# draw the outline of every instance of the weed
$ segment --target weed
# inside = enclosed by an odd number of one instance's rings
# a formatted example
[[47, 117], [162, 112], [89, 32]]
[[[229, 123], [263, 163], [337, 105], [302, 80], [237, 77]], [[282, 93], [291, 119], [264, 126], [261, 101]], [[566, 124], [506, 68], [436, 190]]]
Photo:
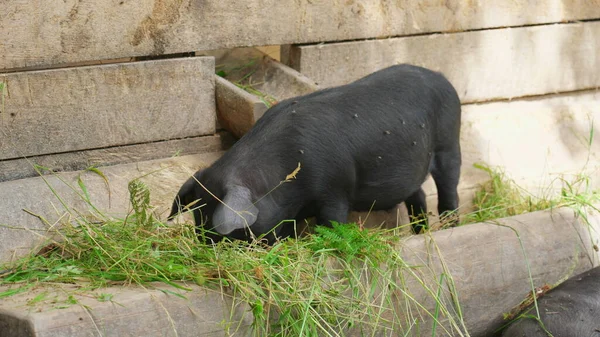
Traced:
[[112, 301], [114, 294], [102, 293], [96, 296], [96, 297], [98, 301], [103, 302]]
[[560, 194], [554, 197], [544, 196], [534, 196], [519, 186], [500, 169], [494, 169], [485, 165], [475, 164], [475, 167], [488, 173], [490, 180], [483, 184], [479, 190], [474, 194], [473, 205], [475, 210], [462, 216], [461, 225], [470, 223], [483, 222], [530, 212], [561, 207], [570, 207], [585, 220], [588, 209], [598, 210], [594, 204], [600, 200], [597, 192], [591, 190], [589, 177], [581, 174], [569, 180], [563, 177], [557, 178], [562, 186]]
[[[585, 224], [591, 233], [593, 229], [586, 215], [591, 211], [600, 212], [596, 205], [600, 200], [600, 195], [591, 189], [589, 177], [583, 174], [577, 175], [570, 179], [562, 177], [556, 179], [562, 184], [560, 194], [554, 197], [536, 197], [521, 188], [501, 170], [482, 165], [474, 166], [488, 173], [491, 178], [476, 192], [473, 202], [476, 210], [463, 216], [461, 224], [476, 222], [482, 222], [516, 215], [524, 213], [560, 207], [567, 207], [572, 209], [577, 217]], [[545, 285], [539, 288], [535, 287], [525, 249], [518, 232], [511, 227], [496, 223], [499, 226], [506, 227], [514, 231], [520, 243], [523, 256], [526, 262], [531, 291], [527, 298], [510, 312], [504, 314], [504, 319], [508, 322], [496, 331], [500, 331], [519, 319], [529, 318], [537, 321], [541, 328], [548, 336], [552, 336], [541, 320], [537, 301], [538, 297], [560, 283], [551, 286]], [[597, 244], [591, 242], [593, 248], [598, 251]], [[591, 128], [589, 138], [593, 138], [593, 128]], [[590, 234], [590, 239], [595, 236]], [[525, 312], [521, 312], [526, 308], [528, 308]]]
[[492, 220], [555, 207], [560, 204], [560, 200], [548, 198], [538, 198], [532, 195], [521, 188], [500, 169], [493, 169], [488, 166], [480, 164], [474, 164], [475, 167], [488, 173], [490, 180], [483, 184], [479, 190], [475, 193], [473, 200], [474, 211], [463, 216], [461, 222], [463, 224], [481, 222]]

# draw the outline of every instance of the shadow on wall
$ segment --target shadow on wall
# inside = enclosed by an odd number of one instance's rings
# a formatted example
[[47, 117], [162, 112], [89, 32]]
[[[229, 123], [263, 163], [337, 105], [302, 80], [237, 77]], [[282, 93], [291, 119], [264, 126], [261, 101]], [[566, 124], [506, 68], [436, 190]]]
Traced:
[[[469, 185], [478, 183], [481, 176], [476, 176], [478, 170], [472, 168], [472, 163], [482, 162], [492, 166], [499, 166], [522, 187], [538, 196], [542, 193], [559, 192], [561, 185], [560, 176], [572, 181], [580, 172], [589, 175], [598, 168], [598, 159], [596, 154], [600, 145], [600, 140], [594, 138], [590, 145], [589, 140], [593, 120], [600, 120], [600, 110], [592, 108], [600, 99], [600, 93], [588, 92], [572, 95], [558, 95], [541, 99], [525, 99], [508, 102], [498, 102], [467, 105], [463, 106], [463, 132], [462, 136], [464, 169], [462, 173], [463, 184]], [[592, 180], [592, 187], [600, 187], [600, 182]]]
[[[555, 124], [558, 131], [558, 135], [567, 153], [573, 161], [580, 163], [586, 161], [588, 157], [591, 160], [597, 159], [597, 151], [600, 146], [600, 139], [594, 134], [600, 120], [600, 108], [594, 108], [584, 103], [580, 107], [580, 111], [574, 111], [572, 106], [578, 103], [572, 102], [572, 105], [565, 104], [557, 107], [553, 114]], [[596, 104], [599, 102], [595, 101], [590, 103]], [[600, 94], [597, 98], [600, 100]]]

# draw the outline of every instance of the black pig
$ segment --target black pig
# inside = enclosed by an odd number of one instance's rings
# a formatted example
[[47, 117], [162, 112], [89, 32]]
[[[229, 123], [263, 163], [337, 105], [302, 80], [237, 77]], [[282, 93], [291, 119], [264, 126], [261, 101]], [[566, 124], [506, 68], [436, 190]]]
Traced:
[[[567, 337], [600, 336], [600, 267], [597, 267], [571, 278], [549, 291], [538, 300], [539, 313], [545, 329], [556, 337]], [[543, 337], [549, 336], [538, 321], [531, 318], [522, 318], [507, 328], [502, 335], [508, 337], [534, 337], [538, 336]], [[529, 311], [529, 315], [535, 315], [535, 311]], [[525, 311], [533, 309], [530, 307]]]
[[[461, 116], [460, 102], [454, 87], [439, 73], [420, 67], [404, 64], [383, 69], [347, 85], [322, 90], [303, 96], [285, 100], [269, 109], [247, 134], [210, 167], [197, 172], [181, 188], [173, 205], [170, 217], [181, 211], [181, 207], [199, 199], [203, 207], [194, 211], [195, 223], [221, 235], [236, 238], [248, 238], [250, 230], [256, 236], [270, 232], [280, 236], [293, 234], [293, 223], [281, 221], [287, 219], [302, 219], [315, 216], [318, 224], [329, 225], [331, 221], [346, 222], [349, 210], [368, 211], [374, 203], [374, 210], [389, 209], [404, 201], [411, 215], [418, 216], [426, 213], [425, 195], [421, 187], [428, 174], [432, 174], [437, 187], [440, 215], [458, 208], [457, 186], [460, 174], [461, 156], [459, 140]], [[301, 164], [295, 180], [274, 188]], [[414, 224], [414, 229], [418, 234], [422, 225]]]

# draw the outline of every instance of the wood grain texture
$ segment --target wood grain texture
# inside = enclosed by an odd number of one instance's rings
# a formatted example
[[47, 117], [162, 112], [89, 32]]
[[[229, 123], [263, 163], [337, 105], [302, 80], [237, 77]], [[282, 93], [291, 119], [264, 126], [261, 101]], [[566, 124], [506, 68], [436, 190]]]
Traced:
[[[422, 278], [427, 286], [434, 291], [440, 291], [440, 297], [447, 308], [455, 308], [449, 289], [455, 287], [466, 328], [471, 336], [493, 336], [493, 331], [502, 325], [503, 315], [519, 304], [531, 290], [531, 282], [537, 287], [554, 284], [567, 277], [572, 276], [598, 265], [600, 261], [598, 253], [592, 246], [599, 239], [600, 217], [597, 213], [591, 214], [589, 226], [568, 207], [551, 210], [529, 213], [484, 223], [474, 224], [436, 232], [431, 235], [420, 235], [411, 237], [404, 242], [401, 254], [408, 265], [415, 266], [414, 272]], [[411, 291], [407, 292], [433, 314], [436, 305], [431, 295], [427, 293], [416, 279], [405, 272], [406, 282]], [[421, 325], [420, 334], [410, 334], [414, 336], [432, 336], [433, 319], [424, 314], [426, 322]], [[445, 314], [437, 328], [436, 336], [446, 336], [440, 326], [450, 326]], [[418, 313], [412, 312], [410, 317], [419, 317]], [[454, 319], [458, 318], [455, 310]]]
[[4, 111], [0, 112], [0, 160], [108, 147], [214, 134], [216, 109], [214, 95], [214, 59], [200, 57], [70, 68], [65, 69], [12, 73], [0, 76], [0, 81], [8, 84], [4, 107]]
[[[22, 210], [26, 209], [45, 218], [51, 223], [59, 221], [64, 216], [72, 219], [83, 214], [90, 214], [90, 208], [79, 185], [79, 178], [83, 182], [90, 197], [91, 204], [107, 216], [124, 217], [130, 210], [128, 183], [134, 179], [139, 179], [151, 189], [151, 204], [155, 209], [156, 214], [163, 219], [168, 215], [174, 198], [181, 185], [196, 171], [211, 164], [221, 156], [223, 152], [208, 152], [202, 154], [108, 166], [98, 167], [106, 179], [94, 172], [85, 171], [63, 172], [53, 175], [0, 182], [0, 265], [12, 258], [23, 256], [34, 246], [43, 242], [47, 225], [38, 219]], [[60, 203], [58, 196], [66, 203]]]
[[288, 64], [324, 87], [346, 84], [377, 70], [399, 63], [409, 63], [426, 67], [443, 73], [456, 88], [463, 103], [513, 98], [595, 88], [600, 87], [600, 77], [597, 70], [600, 66], [600, 22], [581, 23], [515, 28], [387, 39], [301, 46], [291, 47]]
[[[115, 286], [103, 288], [102, 293], [110, 296], [114, 301], [97, 301], [98, 294], [77, 294], [80, 287], [66, 284], [54, 287], [47, 287], [29, 292], [29, 296], [47, 296], [51, 298], [63, 298], [66, 291], [81, 305], [75, 305], [56, 310], [56, 305], [41, 304], [34, 310], [28, 310], [26, 303], [28, 296], [12, 296], [8, 299], [4, 299], [0, 305], [0, 335], [14, 337], [73, 337], [98, 335], [109, 336], [182, 337], [186, 336], [205, 337], [227, 336], [229, 331], [235, 330], [235, 336], [244, 336], [251, 337], [252, 313], [249, 305], [233, 299], [229, 296], [194, 284], [185, 284], [187, 291], [159, 283], [152, 283], [146, 288], [131, 286]], [[226, 320], [233, 328], [221, 323]], [[7, 289], [0, 287], [0, 292]]]
[[477, 0], [378, 1], [364, 0], [342, 1], [252, 0], [243, 2], [212, 0], [139, 0], [87, 1], [73, 0], [47, 2], [38, 0], [2, 1], [0, 16], [0, 31], [10, 33], [0, 35], [0, 71], [17, 68], [40, 67], [76, 62], [246, 46], [257, 46], [375, 38], [435, 32], [443, 32], [561, 22], [600, 18], [600, 0], [552, 0], [548, 1], [508, 0], [491, 1]]
[[[230, 147], [232, 140], [230, 135], [221, 135], [205, 136], [140, 144], [120, 146], [107, 148], [38, 156], [25, 159], [23, 158], [0, 161], [0, 182], [37, 176], [41, 173], [46, 174], [53, 172], [84, 170], [92, 166], [106, 166], [186, 155], [223, 151]], [[36, 170], [34, 164], [45, 168]]]

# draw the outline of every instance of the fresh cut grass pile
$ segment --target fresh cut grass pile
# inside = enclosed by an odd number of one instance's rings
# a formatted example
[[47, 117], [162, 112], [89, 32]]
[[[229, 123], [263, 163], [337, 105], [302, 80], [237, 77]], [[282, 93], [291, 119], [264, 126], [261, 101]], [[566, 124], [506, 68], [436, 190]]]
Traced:
[[[110, 286], [130, 286], [151, 287], [153, 282], [161, 282], [183, 290], [193, 290], [193, 285], [211, 288], [246, 304], [254, 316], [253, 331], [256, 336], [342, 336], [358, 331], [366, 336], [376, 332], [397, 335], [440, 335], [468, 336], [453, 279], [448, 270], [432, 271], [426, 261], [407, 263], [400, 254], [402, 242], [398, 229], [367, 229], [355, 224], [335, 224], [331, 227], [316, 227], [313, 232], [301, 238], [283, 240], [270, 247], [258, 240], [252, 243], [225, 240], [216, 244], [205, 243], [202, 239], [205, 233], [190, 223], [164, 223], [154, 216], [148, 188], [139, 179], [129, 183], [131, 211], [127, 217], [119, 219], [106, 216], [94, 208], [93, 216], [81, 214], [73, 210], [62, 224], [52, 230], [53, 237], [40, 249], [0, 270], [0, 284], [5, 286], [0, 298], [47, 285], [65, 284], [76, 285], [83, 292]], [[597, 193], [581, 193], [577, 186], [588, 184], [588, 179], [581, 177], [574, 183], [565, 183], [561, 195], [555, 198], [535, 198], [527, 194], [499, 171], [480, 166], [490, 174], [490, 181], [475, 194], [475, 211], [462, 216], [462, 223], [485, 221], [552, 207], [568, 206], [585, 216], [585, 209], [597, 202]], [[65, 303], [57, 304], [57, 308], [78, 304], [73, 296]], [[87, 196], [85, 185], [80, 180], [79, 187]]]
[[[447, 335], [466, 335], [457, 299], [447, 293], [454, 291], [451, 275], [429, 282], [422, 277], [429, 272], [427, 266], [406, 264], [397, 250], [399, 239], [396, 230], [365, 229], [353, 224], [335, 224], [331, 227], [317, 227], [313, 233], [301, 238], [284, 240], [270, 247], [258, 242], [225, 241], [215, 244], [207, 244], [197, 238], [204, 236], [191, 224], [164, 224], [152, 214], [148, 187], [136, 179], [129, 184], [132, 212], [124, 219], [108, 218], [98, 212], [94, 218], [73, 214], [70, 220], [54, 231], [54, 238], [45, 247], [8, 266], [0, 279], [0, 284], [9, 286], [0, 298], [49, 284], [75, 284], [86, 290], [96, 290], [106, 286], [151, 286], [151, 282], [162, 282], [181, 289], [192, 290], [191, 284], [211, 288], [233, 297], [240, 303], [247, 303], [254, 317], [253, 331], [256, 336], [343, 336], [352, 330], [368, 335], [376, 331], [389, 333], [418, 333], [424, 320], [436, 322], [429, 330], [440, 331]], [[414, 297], [412, 290], [424, 295], [434, 304], [427, 307]], [[78, 304], [70, 296], [71, 305]]]

